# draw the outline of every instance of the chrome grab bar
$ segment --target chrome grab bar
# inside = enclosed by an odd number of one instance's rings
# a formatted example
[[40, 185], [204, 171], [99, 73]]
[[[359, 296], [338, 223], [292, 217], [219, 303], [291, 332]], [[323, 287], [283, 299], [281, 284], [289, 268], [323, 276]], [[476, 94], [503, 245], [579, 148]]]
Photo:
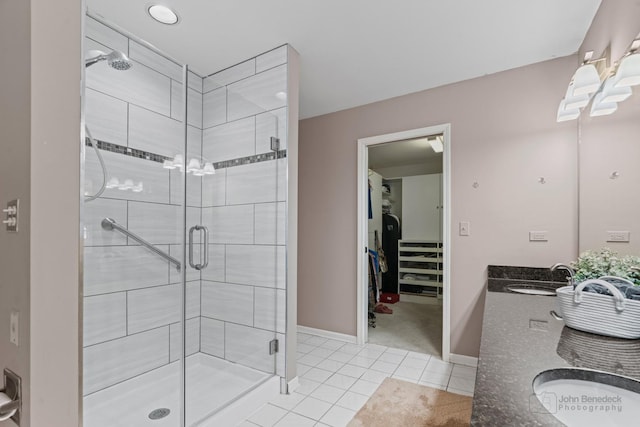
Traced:
[[[189, 231], [189, 263], [191, 267], [197, 270], [202, 270], [208, 266], [208, 260], [209, 232], [207, 226], [197, 225], [191, 227]], [[204, 260], [202, 264], [194, 264], [193, 259], [193, 235], [195, 230], [200, 231], [200, 230], [204, 231]]]
[[101, 223], [103, 229], [110, 231], [116, 230], [132, 239], [153, 252], [175, 265], [176, 268], [179, 272], [181, 269], [181, 265], [180, 261], [154, 246], [150, 243], [135, 234], [131, 232], [126, 228], [118, 224], [114, 219], [110, 218], [104, 218]]

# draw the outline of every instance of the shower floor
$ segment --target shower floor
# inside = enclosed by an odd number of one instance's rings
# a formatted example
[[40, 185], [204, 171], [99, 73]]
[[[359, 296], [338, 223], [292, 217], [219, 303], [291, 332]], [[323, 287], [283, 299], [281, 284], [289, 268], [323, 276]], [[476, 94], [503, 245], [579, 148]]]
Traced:
[[[161, 427], [179, 427], [180, 407], [179, 397], [180, 365], [179, 361], [170, 364], [85, 397], [83, 402], [84, 408], [84, 427], [142, 427], [146, 426]], [[187, 426], [199, 422], [240, 395], [248, 391], [272, 375], [201, 353], [186, 357], [186, 394]], [[157, 408], [168, 408], [172, 412], [164, 418], [153, 420], [148, 415]]]

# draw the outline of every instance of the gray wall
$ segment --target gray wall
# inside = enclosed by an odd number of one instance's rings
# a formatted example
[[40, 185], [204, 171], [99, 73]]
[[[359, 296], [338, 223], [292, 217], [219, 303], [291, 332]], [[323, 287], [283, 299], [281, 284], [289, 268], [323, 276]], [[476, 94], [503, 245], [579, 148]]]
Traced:
[[[0, 83], [0, 135], [3, 151], [0, 161], [0, 205], [5, 206], [8, 200], [20, 198], [20, 230], [16, 235], [0, 230], [0, 324], [0, 368], [10, 368], [22, 377], [24, 397], [22, 426], [73, 426], [79, 423], [79, 345], [78, 338], [79, 316], [78, 286], [79, 282], [79, 159], [80, 99], [78, 90], [81, 70], [80, 53], [81, 1], [65, 0], [56, 3], [32, 0], [0, 3], [0, 56], [12, 59], [2, 62], [3, 77]], [[19, 348], [9, 343], [9, 318], [11, 310], [20, 312]]]
[[[22, 377], [25, 382], [25, 412], [30, 411], [30, 372], [29, 368], [30, 346], [30, 270], [30, 213], [31, 209], [30, 190], [31, 91], [30, 24], [30, 1], [0, 3], [0, 57], [13, 59], [9, 61], [3, 61], [0, 85], [0, 137], [4, 153], [0, 158], [0, 203], [3, 209], [9, 200], [19, 198], [21, 203], [20, 210], [20, 232], [16, 234], [7, 234], [3, 223], [0, 230], [0, 315], [0, 369], [9, 368]], [[16, 347], [9, 342], [9, 320], [11, 311], [18, 311], [20, 315], [20, 346]], [[28, 414], [25, 419], [27, 427], [30, 419]]]
[[[471, 221], [471, 237], [452, 236], [451, 317], [451, 347], [453, 353], [477, 356], [479, 347], [487, 264], [546, 266], [558, 261], [573, 259], [577, 251], [576, 122], [556, 124], [557, 105], [575, 68], [576, 56], [571, 56], [528, 66], [301, 121], [300, 126], [300, 148], [299, 321], [301, 325], [353, 335], [356, 331], [356, 149], [357, 139], [451, 122], [452, 194], [452, 230], [456, 230], [459, 221]], [[529, 230], [548, 230], [549, 242], [528, 242]], [[542, 175], [549, 182], [543, 186], [537, 182]], [[326, 307], [331, 307], [331, 316], [326, 316]], [[476, 189], [471, 185], [476, 181], [481, 185]]]
[[[640, 145], [637, 138], [640, 133], [640, 88], [635, 86], [631, 98], [618, 104], [618, 109], [613, 115], [592, 118], [583, 112], [580, 122], [580, 251], [609, 247], [621, 253], [638, 255], [640, 251], [640, 198], [637, 187], [640, 180], [640, 169], [637, 164], [640, 157]], [[633, 40], [640, 35], [640, 3], [632, 0], [603, 2], [591, 28], [587, 34], [580, 50], [581, 54], [592, 49], [597, 57], [610, 45], [612, 62], [619, 60]], [[627, 243], [606, 241], [608, 231], [631, 231], [631, 240]], [[614, 170], [621, 174], [618, 179], [609, 179]]]

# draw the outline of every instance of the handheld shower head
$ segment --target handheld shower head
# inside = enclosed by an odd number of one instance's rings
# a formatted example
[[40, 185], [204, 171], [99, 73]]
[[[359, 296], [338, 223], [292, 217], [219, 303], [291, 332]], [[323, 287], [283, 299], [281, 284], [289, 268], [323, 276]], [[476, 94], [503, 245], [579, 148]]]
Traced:
[[88, 67], [102, 60], [106, 60], [109, 66], [119, 71], [123, 71], [127, 70], [131, 68], [133, 64], [126, 55], [122, 52], [115, 50], [107, 54], [101, 51], [97, 50], [93, 50], [89, 52], [89, 59], [85, 59], [85, 66]]

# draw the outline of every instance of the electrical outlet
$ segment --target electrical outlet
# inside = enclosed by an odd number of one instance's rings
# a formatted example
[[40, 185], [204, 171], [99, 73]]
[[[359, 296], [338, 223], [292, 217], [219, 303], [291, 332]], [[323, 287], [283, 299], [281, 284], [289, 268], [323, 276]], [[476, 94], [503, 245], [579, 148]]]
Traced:
[[15, 311], [13, 311], [10, 315], [10, 342], [17, 346], [19, 345], [19, 313]]
[[470, 236], [470, 222], [466, 221], [461, 221], [459, 224], [459, 235], [462, 236]]
[[529, 241], [548, 241], [547, 235], [547, 231], [530, 231], [529, 234]]
[[529, 324], [529, 328], [534, 330], [543, 331], [547, 331], [548, 329], [548, 322], [544, 320], [530, 319]]
[[630, 232], [628, 231], [608, 231], [607, 234], [607, 242], [630, 242]]

